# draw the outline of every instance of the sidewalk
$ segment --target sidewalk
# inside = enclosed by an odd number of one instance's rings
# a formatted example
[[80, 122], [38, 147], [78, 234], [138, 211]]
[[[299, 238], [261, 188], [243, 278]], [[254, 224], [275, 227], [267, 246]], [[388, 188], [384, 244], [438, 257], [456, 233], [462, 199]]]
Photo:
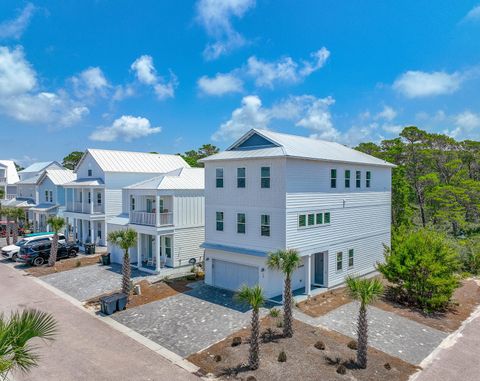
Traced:
[[33, 369], [30, 375], [15, 374], [15, 381], [26, 380], [30, 381], [59, 380], [85, 381], [98, 380], [112, 381], [149, 380], [200, 380], [134, 340], [112, 328], [93, 316], [41, 286], [22, 272], [0, 263], [0, 311], [8, 315], [13, 310], [31, 307], [52, 313], [59, 324], [59, 332], [55, 342], [39, 343], [40, 366]]

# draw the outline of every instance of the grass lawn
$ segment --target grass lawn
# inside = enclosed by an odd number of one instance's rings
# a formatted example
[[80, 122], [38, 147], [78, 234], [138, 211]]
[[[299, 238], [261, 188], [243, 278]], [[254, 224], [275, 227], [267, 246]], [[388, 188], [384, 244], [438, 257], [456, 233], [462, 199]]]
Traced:
[[[351, 349], [347, 345], [352, 339], [335, 332], [313, 327], [298, 321], [294, 321], [294, 336], [290, 338], [283, 338], [281, 334], [281, 328], [277, 328], [278, 318], [265, 317], [261, 324], [261, 333], [269, 329], [273, 330], [273, 337], [266, 340], [261, 340], [260, 349], [260, 368], [254, 372], [245, 367], [248, 359], [248, 338], [250, 334], [250, 329], [244, 329], [201, 352], [190, 356], [188, 360], [200, 367], [204, 374], [210, 373], [222, 379], [231, 379], [267, 381], [278, 380], [300, 380], [304, 381], [315, 380], [379, 380], [400, 381], [407, 380], [418, 368], [397, 358], [392, 357], [373, 348], [369, 348], [369, 361], [367, 369], [358, 369], [355, 364], [356, 351]], [[237, 336], [242, 337], [242, 345], [232, 347], [232, 339]], [[287, 358], [286, 362], [278, 362], [278, 356], [281, 351], [285, 351]], [[337, 369], [342, 363], [346, 369], [345, 375], [337, 373]], [[315, 344], [320, 341], [326, 346], [324, 350], [316, 349]]]

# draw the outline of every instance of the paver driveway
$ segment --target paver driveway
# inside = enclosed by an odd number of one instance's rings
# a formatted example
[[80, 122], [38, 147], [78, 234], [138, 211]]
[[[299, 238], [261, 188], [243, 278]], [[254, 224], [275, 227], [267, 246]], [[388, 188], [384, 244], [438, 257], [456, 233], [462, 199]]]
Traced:
[[184, 357], [206, 348], [238, 330], [250, 324], [250, 313], [248, 308], [234, 301], [232, 293], [205, 285], [201, 285], [189, 291], [158, 301], [116, 313], [112, 318], [174, 352]]
[[[44, 281], [66, 293], [80, 301], [84, 301], [103, 294], [109, 292], [117, 290], [121, 288], [121, 265], [113, 264], [109, 266], [92, 265], [39, 277]], [[132, 277], [133, 281], [137, 281], [149, 275], [132, 268]]]
[[[412, 364], [417, 365], [435, 349], [448, 334], [392, 313], [373, 307], [369, 307], [368, 311], [369, 331], [369, 345], [391, 355], [402, 359]], [[356, 324], [359, 306], [357, 302], [352, 302], [334, 310], [325, 315], [315, 319], [315, 322], [345, 335], [356, 338]]]

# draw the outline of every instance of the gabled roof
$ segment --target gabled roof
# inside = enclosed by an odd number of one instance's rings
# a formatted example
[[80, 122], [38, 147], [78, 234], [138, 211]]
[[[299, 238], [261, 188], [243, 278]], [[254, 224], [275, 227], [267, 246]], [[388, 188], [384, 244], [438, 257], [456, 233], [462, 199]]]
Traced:
[[157, 177], [126, 187], [126, 189], [156, 190], [190, 190], [205, 189], [204, 168], [182, 168], [158, 177]]
[[55, 185], [62, 185], [70, 182], [76, 180], [76, 175], [73, 171], [66, 169], [59, 169], [53, 168], [45, 170], [39, 178], [36, 184], [40, 184], [47, 176]]
[[55, 164], [56, 165], [60, 167], [62, 167], [62, 165], [56, 161], [50, 161], [46, 162], [38, 162], [31, 165], [19, 172], [21, 173], [25, 173], [38, 172], [42, 171], [50, 166]]
[[16, 184], [17, 185], [36, 185], [39, 179], [43, 172], [42, 173], [38, 173], [35, 175], [31, 177], [29, 177], [23, 180], [18, 181]]
[[140, 152], [118, 151], [113, 150], [87, 149], [87, 150], [78, 164], [75, 171], [77, 170], [87, 155], [90, 154], [104, 172], [144, 173], [166, 173], [176, 169], [189, 166], [180, 155], [159, 154], [155, 154]]
[[13, 184], [19, 181], [19, 177], [16, 169], [14, 161], [10, 160], [0, 160], [0, 165], [6, 167], [7, 172], [6, 174], [7, 180], [7, 184]]
[[[256, 129], [252, 129], [233, 144], [227, 150], [200, 160], [205, 161], [253, 158], [282, 157], [286, 157], [335, 162], [351, 163], [382, 166], [394, 167], [395, 165], [335, 142], [320, 140], [301, 136], [278, 133], [266, 130]], [[249, 139], [255, 136], [260, 136], [264, 142], [254, 146], [247, 144]]]

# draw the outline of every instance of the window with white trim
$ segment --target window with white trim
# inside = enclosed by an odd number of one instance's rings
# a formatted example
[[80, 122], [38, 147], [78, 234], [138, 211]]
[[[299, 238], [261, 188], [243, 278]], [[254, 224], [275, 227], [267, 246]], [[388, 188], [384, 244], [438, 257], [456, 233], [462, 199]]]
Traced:
[[102, 203], [102, 195], [99, 191], [99, 193], [97, 193], [97, 205], [101, 205]]
[[350, 178], [351, 174], [350, 170], [345, 170], [345, 188], [350, 188]]
[[246, 186], [246, 168], [242, 167], [243, 168], [237, 168], [237, 188], [245, 188]]
[[298, 217], [298, 226], [301, 227], [306, 227], [306, 223], [307, 217], [305, 214], [300, 214]]
[[222, 212], [218, 212], [217, 210], [216, 215], [216, 230], [219, 231], [223, 231], [224, 229], [224, 213]]
[[335, 169], [331, 169], [330, 178], [331, 184], [331, 188], [336, 188], [337, 184], [337, 170]]
[[356, 188], [360, 188], [361, 186], [361, 171], [356, 171]]
[[216, 168], [216, 188], [223, 188], [224, 186], [224, 172], [223, 168]]
[[171, 237], [167, 236], [165, 238], [165, 254], [167, 258], [171, 258], [172, 256], [172, 250]]
[[270, 236], [270, 215], [262, 214], [261, 217], [261, 236]]
[[371, 173], [370, 171], [366, 171], [366, 188], [370, 188], [371, 184]]
[[245, 213], [237, 213], [237, 233], [241, 234], [245, 234], [246, 230], [246, 218]]
[[131, 211], [135, 211], [135, 198], [132, 196], [131, 195], [130, 202], [130, 209]]
[[323, 212], [317, 211], [319, 212], [306, 212], [298, 214], [298, 228], [308, 228], [323, 225], [330, 224], [330, 212]]
[[326, 224], [330, 224], [330, 212], [325, 212], [324, 215], [324, 223]]
[[93, 171], [92, 173], [92, 169], [88, 169], [88, 177], [92, 177]]
[[91, 202], [91, 192], [88, 192], [88, 204], [92, 203]]
[[270, 176], [270, 167], [261, 167], [261, 188], [270, 188], [271, 181]]
[[48, 190], [45, 190], [45, 201], [48, 202], [49, 194], [48, 195]]
[[343, 252], [338, 252], [336, 255], [336, 269], [337, 271], [341, 271], [343, 267]]
[[53, 201], [53, 191], [49, 191], [49, 200], [51, 204]]
[[354, 249], [349, 249], [348, 254], [348, 267], [351, 268], [354, 266]]

